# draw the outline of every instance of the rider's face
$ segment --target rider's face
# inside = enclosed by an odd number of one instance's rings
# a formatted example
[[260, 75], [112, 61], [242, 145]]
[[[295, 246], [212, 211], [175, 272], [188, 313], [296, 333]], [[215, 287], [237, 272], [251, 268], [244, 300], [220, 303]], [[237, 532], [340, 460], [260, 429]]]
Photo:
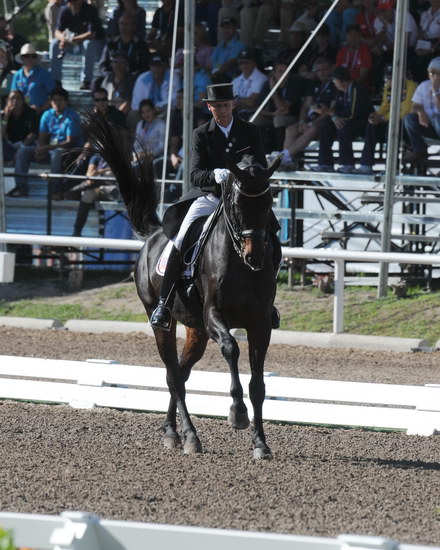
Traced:
[[232, 117], [232, 113], [235, 106], [235, 100], [228, 100], [228, 101], [208, 103], [208, 108], [211, 112], [213, 116], [216, 123], [224, 127], [228, 126], [231, 121]]

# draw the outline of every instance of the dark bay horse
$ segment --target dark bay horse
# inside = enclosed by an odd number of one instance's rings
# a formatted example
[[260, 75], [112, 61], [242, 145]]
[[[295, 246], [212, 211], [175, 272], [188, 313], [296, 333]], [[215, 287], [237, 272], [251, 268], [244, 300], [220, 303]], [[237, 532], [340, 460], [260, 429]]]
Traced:
[[[155, 330], [157, 348], [166, 367], [166, 377], [171, 399], [164, 426], [164, 445], [169, 448], [179, 446], [182, 440], [184, 454], [201, 452], [201, 444], [187, 409], [185, 398], [185, 383], [189, 377], [191, 369], [203, 355], [209, 338], [218, 343], [231, 372], [231, 404], [228, 420], [235, 429], [246, 429], [250, 424], [238, 370], [239, 346], [230, 333], [231, 328], [244, 328], [247, 332], [251, 377], [249, 392], [254, 414], [252, 436], [254, 458], [271, 458], [271, 451], [266, 443], [262, 419], [262, 407], [265, 396], [264, 363], [271, 335], [271, 314], [276, 290], [277, 260], [280, 256], [279, 241], [269, 236], [269, 223], [273, 198], [268, 180], [280, 163], [280, 157], [267, 168], [248, 162], [228, 166], [233, 175], [223, 189], [223, 208], [201, 254], [195, 277], [198, 299], [190, 301], [182, 288], [178, 288], [173, 308], [173, 322], [170, 332]], [[133, 227], [146, 241], [139, 255], [135, 269], [135, 279], [138, 294], [149, 317], [157, 304], [162, 278], [156, 273], [156, 265], [168, 240], [161, 229], [156, 213], [157, 203], [151, 157], [133, 162], [131, 145], [101, 116], [92, 115], [85, 118], [84, 127], [96, 150], [108, 163], [116, 178]], [[186, 327], [186, 339], [179, 358], [176, 343], [176, 326], [177, 320]], [[176, 412], [180, 413], [181, 437], [177, 433]]]

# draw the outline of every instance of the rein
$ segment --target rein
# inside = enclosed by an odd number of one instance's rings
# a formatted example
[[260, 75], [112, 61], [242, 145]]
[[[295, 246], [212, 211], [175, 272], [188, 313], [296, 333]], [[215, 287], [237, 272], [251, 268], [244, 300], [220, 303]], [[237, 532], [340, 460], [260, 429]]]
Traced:
[[[226, 227], [234, 248], [238, 255], [247, 266], [251, 267], [246, 260], [244, 256], [244, 238], [263, 237], [268, 233], [263, 229], [255, 229], [243, 230], [233, 221], [228, 208], [226, 206], [230, 204], [232, 195], [231, 192], [227, 193], [226, 186], [225, 183], [222, 187], [222, 195], [223, 211]], [[271, 190], [270, 183], [263, 191], [256, 193], [247, 193], [240, 188], [240, 187], [235, 180], [230, 187], [230, 189], [234, 188], [240, 194], [249, 198], [256, 198], [260, 197]]]

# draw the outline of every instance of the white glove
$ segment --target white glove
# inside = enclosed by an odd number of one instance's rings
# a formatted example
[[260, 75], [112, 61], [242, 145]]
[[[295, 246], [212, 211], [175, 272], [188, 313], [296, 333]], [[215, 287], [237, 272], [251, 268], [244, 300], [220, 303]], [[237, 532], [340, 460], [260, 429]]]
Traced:
[[230, 172], [228, 169], [224, 168], [223, 169], [217, 168], [218, 169], [214, 169], [215, 180], [217, 184], [225, 183], [227, 180], [229, 176]]

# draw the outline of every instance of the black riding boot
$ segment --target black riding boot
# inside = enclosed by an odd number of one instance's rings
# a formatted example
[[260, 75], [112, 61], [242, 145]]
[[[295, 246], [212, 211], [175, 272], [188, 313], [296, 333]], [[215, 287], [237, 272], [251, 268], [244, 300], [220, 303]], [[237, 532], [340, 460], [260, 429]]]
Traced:
[[175, 286], [182, 273], [181, 253], [173, 246], [168, 259], [166, 269], [162, 283], [158, 306], [156, 308], [153, 312], [150, 319], [150, 324], [155, 328], [161, 330], [169, 331], [171, 327], [171, 323], [172, 319], [171, 310], [174, 300], [175, 290]]
[[89, 212], [92, 206], [92, 203], [88, 203], [81, 201], [79, 203], [74, 229], [73, 236], [80, 236], [83, 228], [87, 220]]

